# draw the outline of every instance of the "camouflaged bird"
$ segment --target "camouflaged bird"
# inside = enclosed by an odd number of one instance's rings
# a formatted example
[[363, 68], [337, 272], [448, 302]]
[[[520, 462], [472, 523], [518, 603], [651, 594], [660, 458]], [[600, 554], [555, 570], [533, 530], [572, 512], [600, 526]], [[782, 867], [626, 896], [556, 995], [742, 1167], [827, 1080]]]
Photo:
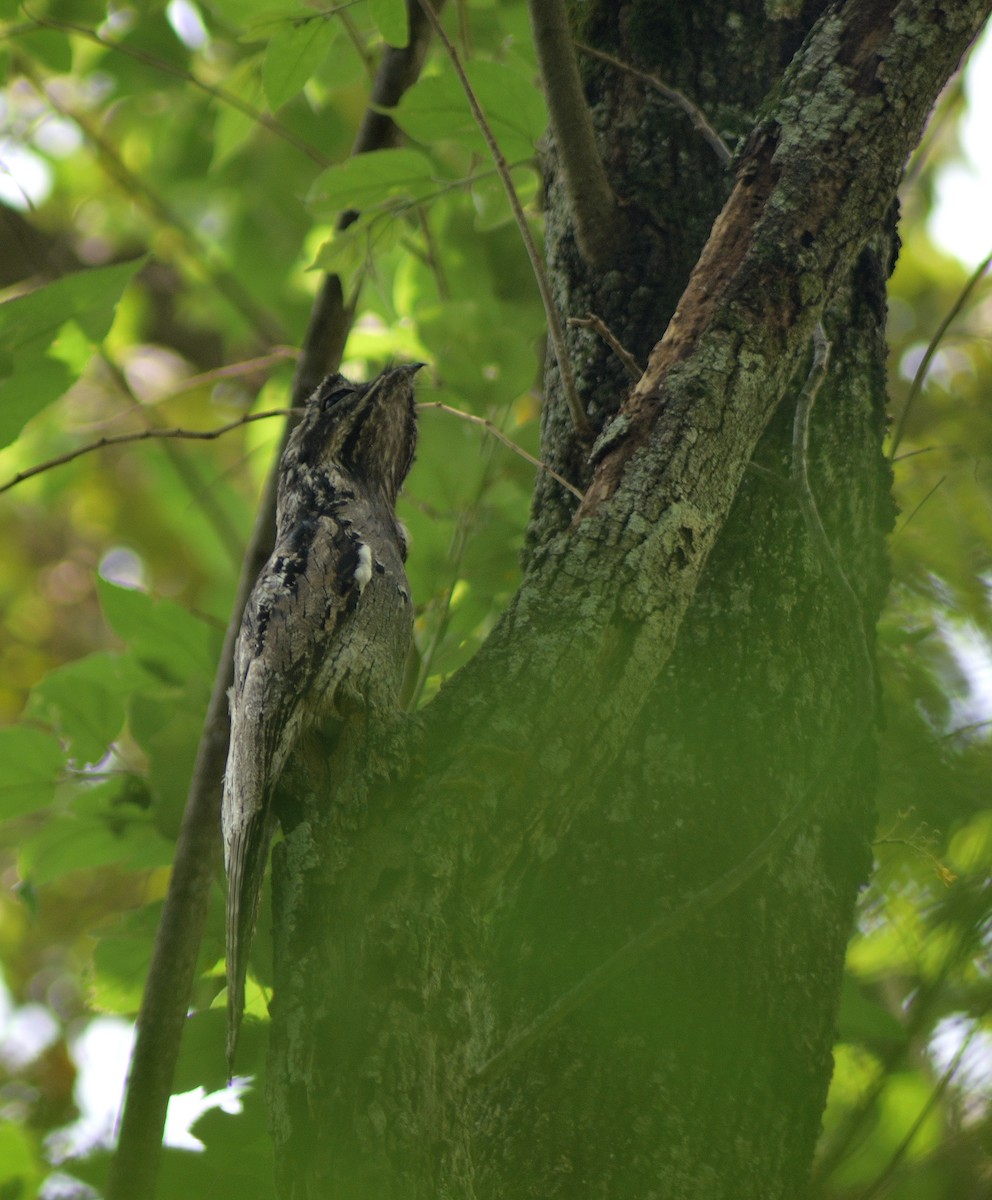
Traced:
[[227, 887], [228, 1068], [231, 1072], [244, 1005], [246, 975], [268, 850], [276, 821], [272, 800], [278, 780], [303, 731], [333, 717], [344, 694], [370, 708], [395, 707], [412, 631], [413, 611], [405, 570], [406, 534], [395, 513], [396, 498], [413, 460], [417, 436], [413, 376], [423, 363], [389, 369], [367, 384], [352, 383], [338, 373], [324, 380], [307, 402], [304, 415], [289, 439], [279, 466], [275, 548], [255, 584], [244, 613], [234, 656], [234, 682], [230, 692], [231, 735], [224, 785], [222, 815]]

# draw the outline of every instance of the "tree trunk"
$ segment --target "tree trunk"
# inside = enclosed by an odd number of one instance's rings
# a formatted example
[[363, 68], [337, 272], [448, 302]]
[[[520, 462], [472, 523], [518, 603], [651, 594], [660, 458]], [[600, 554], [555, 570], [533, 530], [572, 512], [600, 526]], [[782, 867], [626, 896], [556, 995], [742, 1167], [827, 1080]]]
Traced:
[[[857, 891], [870, 869], [877, 698], [872, 634], [886, 587], [884, 535], [892, 523], [889, 475], [883, 456], [885, 279], [893, 261], [895, 184], [935, 97], [989, 10], [977, 0], [947, 12], [931, 2], [849, 3], [812, 24], [822, 5], [633, 3], [576, 5], [576, 38], [680, 89], [739, 151], [729, 172], [683, 113], [642, 78], [583, 52], [579, 61], [610, 181], [635, 235], [611, 269], [589, 269], [577, 250], [553, 144], [548, 153], [547, 257], [562, 314], [599, 317], [647, 369], [631, 395], [621, 359], [588, 327], [569, 329], [571, 358], [586, 411], [601, 436], [590, 467], [548, 366], [544, 458], [589, 490], [582, 507], [547, 476], [537, 486], [522, 588], [485, 647], [423, 714], [384, 729], [355, 720], [303, 748], [285, 782], [274, 874], [274, 981], [268, 1096], [282, 1196], [324, 1198], [795, 1197], [807, 1177], [829, 1079], [840, 980]], [[797, 480], [792, 421], [810, 371], [810, 339], [822, 319], [832, 356], [809, 421], [812, 510]], [[817, 516], [827, 531], [826, 551], [809, 529]]]

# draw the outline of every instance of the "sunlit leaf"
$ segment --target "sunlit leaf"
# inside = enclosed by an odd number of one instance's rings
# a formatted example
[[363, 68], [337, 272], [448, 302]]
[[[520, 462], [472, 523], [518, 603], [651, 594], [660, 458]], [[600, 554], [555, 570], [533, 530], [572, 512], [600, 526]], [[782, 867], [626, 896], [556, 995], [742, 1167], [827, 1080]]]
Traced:
[[22, 33], [26, 49], [51, 71], [57, 73], [68, 73], [72, 66], [72, 45], [67, 35], [60, 31], [48, 28], [39, 28]]
[[[493, 172], [481, 175], [471, 188], [476, 212], [476, 225], [479, 230], [495, 229], [514, 220], [503, 182]], [[536, 172], [531, 165], [520, 165], [511, 172], [518, 198], [526, 210], [539, 193], [540, 182]]]
[[[497, 63], [480, 60], [469, 64], [467, 70], [472, 87], [503, 154], [510, 162], [530, 158], [547, 125], [546, 108], [542, 94], [529, 70], [521, 64], [510, 62]], [[459, 81], [450, 70], [442, 74], [424, 77], [404, 95], [393, 115], [395, 120], [414, 140], [428, 144], [444, 139], [453, 139], [488, 152]]]
[[244, 5], [240, 5], [240, 0], [214, 0], [218, 7], [223, 11], [230, 14], [242, 30], [238, 40], [243, 43], [269, 41], [278, 33], [297, 22], [315, 19], [314, 10], [301, 5], [287, 4], [281, 6], [269, 0], [252, 0]]
[[427, 196], [438, 188], [438, 179], [431, 161], [418, 151], [406, 147], [373, 151], [351, 158], [324, 171], [314, 182], [307, 202], [316, 214], [334, 214], [350, 208], [366, 211], [404, 200]]
[[21, 874], [35, 886], [41, 886], [71, 872], [116, 864], [135, 870], [166, 866], [171, 862], [174, 845], [163, 838], [154, 825], [151, 814], [121, 801], [121, 785], [116, 781], [87, 790], [69, 807], [21, 842], [19, 858]]
[[36, 1189], [47, 1171], [38, 1147], [27, 1128], [10, 1120], [0, 1120], [0, 1195], [15, 1200], [20, 1197], [30, 1198], [36, 1195]]
[[222, 1006], [195, 1013], [186, 1022], [173, 1084], [174, 1092], [181, 1093], [201, 1086], [210, 1091], [224, 1087], [227, 1081], [226, 1061], [220, 1049], [224, 1044], [226, 1029], [226, 1011]]
[[850, 976], [845, 975], [838, 1021], [838, 1035], [842, 1041], [867, 1043], [876, 1045], [880, 1042], [901, 1044], [908, 1039], [905, 1028], [879, 999], [871, 996], [858, 986]]
[[17, 436], [26, 421], [64, 393], [77, 376], [63, 358], [47, 356], [67, 322], [73, 322], [91, 344], [99, 344], [107, 334], [123, 290], [143, 262], [141, 258], [124, 263], [70, 275], [0, 305], [0, 342], [4, 353], [0, 361], [0, 444], [5, 444]]
[[[220, 104], [214, 129], [212, 169], [216, 169], [235, 154], [248, 141], [258, 128], [258, 122], [232, 104]], [[258, 108], [264, 107], [263, 91], [256, 60], [251, 58], [230, 73], [225, 80], [225, 89], [246, 103]]]
[[113, 928], [102, 930], [94, 948], [93, 968], [90, 978], [90, 1003], [98, 1011], [127, 1015], [136, 1012], [140, 1002], [151, 954], [153, 939], [161, 910], [161, 904], [145, 906], [120, 918]]
[[54, 738], [38, 729], [20, 726], [0, 730], [0, 819], [4, 819], [47, 806], [53, 800], [55, 784], [65, 768], [64, 754]]
[[95, 653], [50, 671], [33, 690], [28, 712], [51, 723], [68, 744], [70, 754], [80, 763], [94, 763], [104, 756], [110, 743], [119, 733], [124, 722], [127, 699], [136, 687], [154, 682], [129, 656], [106, 653]]
[[[256, 1080], [256, 1085], [242, 1096], [243, 1111], [236, 1118], [218, 1108], [212, 1108], [196, 1121], [192, 1132], [205, 1143], [206, 1150], [199, 1156], [201, 1172], [197, 1184], [201, 1187], [205, 1179], [212, 1182], [212, 1194], [219, 1194], [234, 1184], [238, 1195], [248, 1200], [267, 1200], [272, 1194], [272, 1179], [273, 1169], [271, 1143], [266, 1131], [266, 1112], [263, 1089]], [[219, 1057], [219, 1044], [215, 1050]]]
[[280, 107], [300, 91], [321, 64], [335, 36], [336, 26], [332, 20], [311, 13], [306, 17], [296, 19], [280, 28], [270, 41], [264, 58], [262, 72], [263, 86], [272, 110]]
[[149, 781], [156, 799], [173, 825], [177, 825], [185, 804], [196, 756], [196, 749], [202, 734], [206, 703], [205, 689], [195, 687], [178, 695], [156, 699], [146, 695], [136, 696], [131, 705], [130, 729], [149, 757]]
[[153, 598], [140, 590], [118, 586], [100, 578], [98, 588], [102, 608], [113, 631], [128, 644], [141, 664], [158, 672], [164, 680], [178, 684], [189, 678], [206, 680], [212, 674], [220, 635], [173, 601]]
[[343, 289], [350, 294], [354, 289], [368, 261], [368, 251], [369, 227], [367, 219], [363, 219], [344, 230], [335, 230], [331, 237], [321, 243], [310, 269], [332, 273], [341, 279]]

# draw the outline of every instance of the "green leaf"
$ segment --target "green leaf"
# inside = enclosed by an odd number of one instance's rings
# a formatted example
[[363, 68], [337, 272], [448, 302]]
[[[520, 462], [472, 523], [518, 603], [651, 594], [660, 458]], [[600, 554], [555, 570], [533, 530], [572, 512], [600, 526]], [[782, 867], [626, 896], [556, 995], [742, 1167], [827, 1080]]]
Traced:
[[[543, 97], [529, 70], [515, 62], [495, 63], [481, 60], [469, 64], [467, 72], [474, 91], [503, 154], [511, 162], [532, 157], [536, 143], [546, 128], [547, 116]], [[459, 81], [450, 71], [440, 75], [424, 77], [404, 95], [398, 107], [390, 112], [397, 124], [416, 141], [430, 145], [442, 139], [454, 140], [473, 150], [482, 149], [490, 157]]]
[[36, 1145], [26, 1128], [12, 1121], [2, 1120], [0, 1124], [0, 1197], [25, 1198], [25, 1200], [36, 1195], [36, 1190], [47, 1173]]
[[[221, 104], [218, 108], [214, 131], [211, 171], [215, 171], [224, 163], [236, 154], [255, 132], [258, 126], [255, 119], [229, 104]], [[253, 57], [231, 69], [225, 80], [225, 89], [253, 107], [258, 108], [264, 104], [261, 82], [258, 77], [257, 59]]]
[[64, 755], [57, 742], [47, 733], [23, 725], [0, 730], [0, 820], [43, 808], [52, 802], [55, 785], [65, 767]]
[[232, 12], [225, 12], [226, 19], [242, 24], [243, 31], [237, 40], [244, 44], [270, 41], [280, 32], [295, 23], [314, 18], [314, 10], [300, 5], [275, 6], [265, 0], [258, 0], [246, 6], [241, 5], [241, 0], [226, 0], [222, 6], [225, 10], [229, 4], [232, 9], [242, 6], [236, 15]]
[[438, 179], [431, 161], [418, 151], [406, 148], [394, 148], [373, 151], [350, 158], [323, 171], [313, 183], [307, 202], [318, 215], [331, 215], [351, 208], [363, 211], [394, 204], [398, 201], [421, 198], [437, 190]]
[[409, 41], [409, 29], [406, 0], [370, 0], [370, 11], [373, 20], [383, 38], [389, 45], [400, 48], [406, 47]]
[[64, 74], [70, 72], [72, 67], [72, 48], [69, 38], [63, 33], [53, 29], [39, 29], [29, 30], [21, 35], [20, 43], [40, 62], [53, 73]]
[[0, 305], [0, 344], [4, 348], [0, 364], [0, 445], [6, 445], [18, 435], [26, 422], [50, 403], [61, 397], [82, 370], [69, 368], [66, 358], [78, 365], [78, 351], [69, 356], [64, 342], [61, 348], [55, 346], [64, 327], [71, 321], [93, 346], [101, 342], [109, 330], [123, 290], [144, 260], [136, 259], [129, 262], [70, 275]]
[[371, 231], [369, 217], [363, 216], [343, 230], [335, 229], [331, 236], [319, 248], [311, 268], [339, 276], [345, 294], [350, 294], [368, 263], [370, 252]]
[[889, 1043], [904, 1044], [907, 1040], [906, 1028], [883, 1005], [864, 991], [850, 975], [845, 975], [837, 1023], [839, 1040], [853, 1043], [857, 1042], [870, 1044]]
[[[210, 1181], [202, 1195], [236, 1194], [240, 1200], [267, 1200], [272, 1194], [272, 1142], [267, 1133], [264, 1088], [256, 1086], [241, 1096], [243, 1111], [236, 1115], [226, 1113], [220, 1108], [209, 1108], [194, 1124], [192, 1132], [204, 1141], [206, 1149], [200, 1157], [202, 1171], [200, 1182]], [[219, 1039], [213, 1054], [219, 1059], [221, 1043]]]
[[161, 913], [161, 903], [154, 903], [125, 914], [112, 929], [101, 932], [94, 950], [89, 1001], [93, 1008], [100, 1011], [127, 1014], [136, 1012], [140, 1004], [156, 931]]
[[[494, 172], [481, 177], [472, 184], [471, 192], [476, 214], [475, 227], [483, 233], [510, 223], [514, 219], [503, 183]], [[517, 196], [525, 210], [535, 199], [540, 191], [540, 180], [537, 173], [530, 164], [522, 164], [515, 167], [511, 173]]]
[[19, 848], [19, 865], [22, 876], [34, 886], [40, 886], [75, 871], [119, 863], [134, 871], [169, 866], [175, 847], [162, 836], [154, 826], [151, 814], [135, 805], [121, 802], [127, 793], [123, 780], [117, 779], [85, 790], [69, 808], [47, 821], [40, 830], [23, 841]]
[[120, 732], [125, 720], [127, 699], [137, 687], [151, 682], [150, 678], [129, 656], [106, 652], [99, 652], [50, 671], [32, 691], [26, 712], [53, 725], [69, 745], [71, 755], [80, 763], [95, 763], [103, 757], [110, 743]]
[[159, 700], [143, 695], [136, 696], [130, 711], [130, 730], [149, 757], [149, 780], [157, 803], [162, 811], [162, 819], [168, 826], [177, 826], [184, 807], [195, 762], [197, 749], [203, 730], [207, 692], [202, 688], [197, 695], [184, 694]]
[[208, 1092], [225, 1087], [227, 1079], [226, 1064], [223, 1057], [218, 1051], [225, 1041], [226, 1013], [222, 1007], [215, 1007], [194, 1013], [185, 1023], [173, 1083], [173, 1093], [184, 1093], [202, 1085]]
[[328, 19], [310, 14], [279, 30], [270, 40], [263, 63], [262, 76], [264, 89], [271, 108], [274, 112], [300, 91], [322, 63], [335, 36], [336, 24]]
[[130, 646], [139, 662], [169, 682], [179, 685], [188, 679], [208, 681], [212, 677], [221, 635], [172, 600], [156, 599], [141, 591], [116, 585], [101, 578], [98, 582], [98, 593], [105, 616], [113, 631]]

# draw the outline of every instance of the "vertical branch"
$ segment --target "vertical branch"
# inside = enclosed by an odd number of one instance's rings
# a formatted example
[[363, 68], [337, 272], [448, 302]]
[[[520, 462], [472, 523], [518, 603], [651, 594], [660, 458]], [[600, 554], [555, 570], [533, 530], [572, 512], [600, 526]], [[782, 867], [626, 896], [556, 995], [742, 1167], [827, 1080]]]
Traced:
[[625, 241], [626, 219], [616, 200], [599, 153], [591, 118], [581, 84], [564, 0], [529, 0], [530, 20], [552, 126], [558, 150], [566, 192], [580, 252], [590, 265], [601, 269], [613, 260]]

